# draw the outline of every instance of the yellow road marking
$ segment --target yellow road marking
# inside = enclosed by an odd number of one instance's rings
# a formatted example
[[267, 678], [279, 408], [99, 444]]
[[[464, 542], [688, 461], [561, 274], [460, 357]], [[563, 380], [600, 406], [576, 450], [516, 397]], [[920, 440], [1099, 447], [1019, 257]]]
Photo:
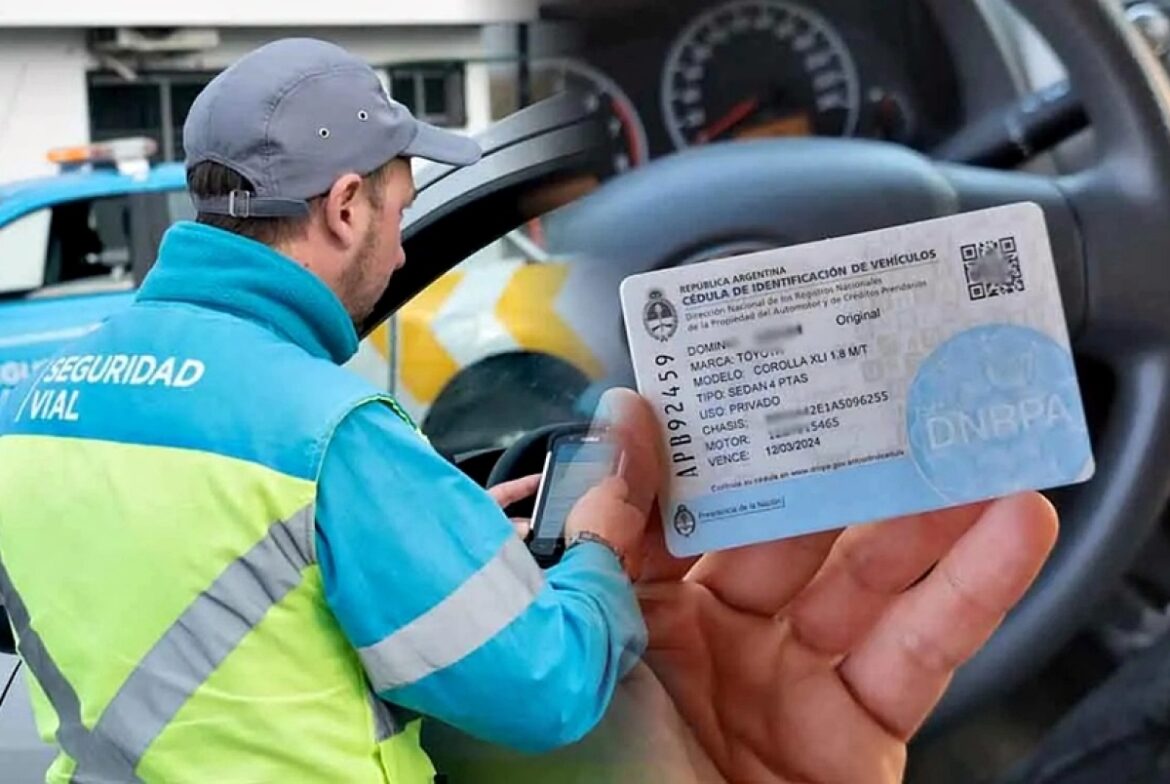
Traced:
[[526, 350], [553, 355], [570, 362], [592, 379], [600, 378], [604, 371], [600, 361], [555, 310], [556, 300], [568, 277], [569, 267], [564, 263], [544, 263], [519, 266], [494, 308], [496, 316], [519, 345]]
[[461, 368], [436, 338], [431, 328], [437, 314], [464, 276], [462, 272], [452, 272], [443, 276], [403, 307], [399, 314], [398, 331], [398, 359], [402, 384], [419, 403], [426, 405], [433, 403], [442, 390]]

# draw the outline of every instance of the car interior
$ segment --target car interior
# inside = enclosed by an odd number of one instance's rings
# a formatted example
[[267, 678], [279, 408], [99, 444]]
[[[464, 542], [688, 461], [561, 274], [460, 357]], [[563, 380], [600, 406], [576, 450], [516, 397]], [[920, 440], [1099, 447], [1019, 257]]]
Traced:
[[[1033, 590], [979, 655], [961, 670], [943, 703], [911, 750], [910, 782], [994, 782], [1082, 698], [1170, 630], [1170, 545], [1164, 508], [1170, 489], [1170, 277], [1165, 268], [1170, 206], [1170, 87], [1157, 30], [1138, 18], [1160, 6], [1116, 0], [690, 0], [558, 0], [547, 4], [532, 54], [533, 102], [483, 134], [484, 160], [464, 170], [433, 165], [422, 171], [404, 232], [408, 257], [427, 260], [400, 270], [362, 331], [366, 335], [443, 274], [509, 232], [526, 227], [550, 254], [584, 268], [565, 304], [594, 329], [612, 372], [603, 385], [633, 385], [615, 287], [630, 274], [1019, 202], [1036, 202], [1046, 213], [1099, 469], [1090, 484], [1049, 494], [1061, 512], [1063, 529], [1057, 551]], [[505, 446], [465, 444], [448, 456], [481, 485], [538, 472], [548, 438], [568, 424], [558, 403], [544, 423]], [[471, 401], [496, 399], [508, 380], [464, 391]], [[576, 411], [585, 418], [598, 389], [573, 388]], [[567, 394], [551, 376], [541, 379], [549, 399]]]
[[[574, 290], [577, 303], [612, 340], [613, 359], [620, 364], [624, 350], [615, 287], [624, 275], [768, 247], [793, 244], [1000, 204], [1031, 200], [1045, 209], [1100, 469], [1089, 485], [1052, 493], [1064, 520], [1062, 542], [1038, 584], [979, 656], [965, 667], [912, 751], [911, 781], [990, 781], [1016, 760], [1076, 702], [1163, 630], [1170, 586], [1157, 567], [1167, 553], [1163, 516], [1167, 482], [1164, 323], [1170, 283], [1160, 265], [1167, 238], [1159, 212], [1165, 187], [1156, 171], [1167, 159], [1165, 69], [1153, 40], [1115, 3], [983, 2], [829, 0], [797, 2], [556, 3], [549, 22], [567, 25], [578, 62], [562, 67], [562, 82], [580, 104], [543, 102], [502, 123], [495, 131], [499, 146], [476, 168], [425, 182], [409, 249], [447, 269], [484, 241], [543, 214], [541, 238], [555, 254], [592, 269], [593, 279]], [[458, 457], [465, 470], [484, 483], [532, 471], [550, 427], [512, 445]], [[445, 217], [465, 210], [476, 236], [436, 233], [436, 204]], [[386, 295], [376, 320], [426, 284], [421, 278]], [[551, 154], [544, 164], [528, 155], [518, 167], [505, 140], [513, 127], [515, 143]], [[460, 205], [446, 194], [497, 188], [501, 198]], [[581, 109], [591, 118], [571, 126], [559, 118]], [[510, 170], [498, 178], [487, 173], [497, 164]], [[612, 383], [633, 383], [618, 372]]]

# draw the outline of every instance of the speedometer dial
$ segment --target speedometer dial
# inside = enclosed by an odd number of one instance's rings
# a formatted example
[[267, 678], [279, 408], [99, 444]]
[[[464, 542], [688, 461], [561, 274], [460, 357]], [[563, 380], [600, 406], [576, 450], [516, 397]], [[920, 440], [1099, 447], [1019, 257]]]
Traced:
[[838, 33], [824, 18], [806, 7], [784, 0], [734, 0], [702, 14], [684, 30], [669, 52], [663, 76], [662, 103], [667, 129], [677, 148], [723, 140], [757, 137], [805, 135], [848, 136], [855, 131], [860, 110], [860, 87], [854, 60]]

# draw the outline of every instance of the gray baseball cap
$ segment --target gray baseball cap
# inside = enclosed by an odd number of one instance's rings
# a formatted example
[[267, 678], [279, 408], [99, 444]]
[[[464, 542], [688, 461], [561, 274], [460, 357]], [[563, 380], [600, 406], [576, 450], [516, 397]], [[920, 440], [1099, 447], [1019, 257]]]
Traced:
[[365, 62], [332, 43], [308, 38], [290, 38], [269, 43], [242, 58], [212, 80], [194, 101], [183, 130], [187, 169], [210, 160], [232, 169], [255, 185], [255, 193], [234, 192], [228, 196], [194, 200], [199, 212], [240, 217], [275, 217], [307, 215], [309, 200], [328, 191], [340, 176], [351, 172], [365, 176], [397, 157], [416, 157], [459, 167], [477, 162], [482, 153], [476, 141], [417, 120], [405, 106], [389, 98], [375, 71]]

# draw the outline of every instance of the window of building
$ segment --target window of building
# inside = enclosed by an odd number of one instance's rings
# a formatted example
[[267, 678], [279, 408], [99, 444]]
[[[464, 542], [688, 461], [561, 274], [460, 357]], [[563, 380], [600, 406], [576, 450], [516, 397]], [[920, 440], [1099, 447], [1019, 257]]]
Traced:
[[91, 138], [96, 141], [135, 136], [144, 136], [154, 139], [158, 146], [155, 162], [183, 160], [182, 133], [183, 125], [195, 97], [213, 77], [214, 73], [188, 72], [169, 74], [140, 74], [136, 82], [128, 82], [115, 74], [97, 73], [91, 75], [88, 94], [91, 123]]
[[[93, 73], [89, 80], [89, 105], [92, 141], [98, 141], [135, 136], [154, 138], [159, 148], [154, 162], [183, 161], [182, 130], [188, 113], [197, 95], [216, 74], [208, 72], [140, 73], [137, 81], [129, 82], [114, 73]], [[387, 87], [393, 97], [405, 105], [419, 118], [439, 126], [461, 128], [466, 125], [465, 72], [464, 64], [457, 61], [386, 66]]]
[[463, 128], [466, 124], [465, 85], [465, 68], [461, 62], [419, 63], [386, 67], [390, 95], [405, 106], [418, 118], [438, 126]]

